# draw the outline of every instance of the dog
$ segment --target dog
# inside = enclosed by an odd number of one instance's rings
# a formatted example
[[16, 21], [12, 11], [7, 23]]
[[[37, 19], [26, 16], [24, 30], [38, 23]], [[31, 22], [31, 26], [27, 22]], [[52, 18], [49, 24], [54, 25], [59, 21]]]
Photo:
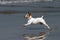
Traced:
[[46, 22], [43, 18], [43, 16], [37, 18], [33, 18], [31, 13], [30, 12], [26, 12], [28, 13], [25, 15], [25, 17], [28, 21], [27, 24], [24, 24], [24, 27], [28, 26], [26, 25], [36, 24], [40, 24], [45, 26], [45, 29], [47, 27], [50, 31], [50, 28]]

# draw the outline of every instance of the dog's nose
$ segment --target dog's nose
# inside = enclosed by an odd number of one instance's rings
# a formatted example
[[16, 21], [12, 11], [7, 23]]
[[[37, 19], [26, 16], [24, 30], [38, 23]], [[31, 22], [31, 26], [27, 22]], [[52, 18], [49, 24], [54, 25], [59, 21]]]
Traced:
[[25, 16], [24, 16], [25, 18], [27, 17]]
[[24, 17], [25, 19], [25, 16]]
[[24, 16], [25, 18], [27, 17], [25, 16]]
[[27, 17], [25, 16], [24, 16], [25, 18]]

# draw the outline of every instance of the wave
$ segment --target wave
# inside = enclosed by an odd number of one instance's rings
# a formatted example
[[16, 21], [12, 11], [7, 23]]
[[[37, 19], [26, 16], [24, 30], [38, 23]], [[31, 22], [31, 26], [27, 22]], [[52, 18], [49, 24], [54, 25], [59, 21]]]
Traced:
[[7, 1], [9, 0], [6, 1], [2, 0], [4, 1], [0, 1], [0, 4], [11, 4], [20, 3], [24, 3], [35, 2], [46, 1], [53, 1], [51, 0], [21, 0], [11, 1], [13, 0]]

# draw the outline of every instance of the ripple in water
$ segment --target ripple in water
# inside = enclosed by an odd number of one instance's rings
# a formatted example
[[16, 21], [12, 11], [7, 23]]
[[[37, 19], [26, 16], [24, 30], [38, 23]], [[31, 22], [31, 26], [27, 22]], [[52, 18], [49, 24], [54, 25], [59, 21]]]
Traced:
[[29, 35], [25, 34], [23, 35], [24, 39], [25, 40], [43, 40], [48, 37], [49, 33], [50, 32], [41, 32], [37, 35], [33, 36], [34, 35]]

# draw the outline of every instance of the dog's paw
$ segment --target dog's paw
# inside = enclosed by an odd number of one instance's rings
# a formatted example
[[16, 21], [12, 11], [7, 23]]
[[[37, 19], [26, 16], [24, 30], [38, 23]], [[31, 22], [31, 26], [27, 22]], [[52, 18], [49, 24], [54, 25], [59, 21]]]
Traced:
[[49, 32], [52, 32], [54, 29], [51, 28], [47, 30], [51, 31]]
[[27, 25], [24, 25], [24, 29], [26, 26]]

